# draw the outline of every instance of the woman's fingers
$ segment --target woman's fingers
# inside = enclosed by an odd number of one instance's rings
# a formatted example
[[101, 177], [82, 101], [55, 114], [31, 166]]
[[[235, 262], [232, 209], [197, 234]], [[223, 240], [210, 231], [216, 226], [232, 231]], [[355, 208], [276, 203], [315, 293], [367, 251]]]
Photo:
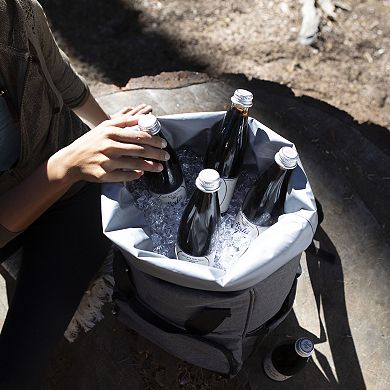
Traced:
[[[121, 123], [124, 119], [124, 121], [131, 121], [136, 120], [137, 122], [140, 115], [144, 115], [149, 113], [152, 111], [152, 107], [150, 105], [144, 104], [140, 104], [139, 106], [133, 107], [130, 106], [122, 108], [119, 112], [116, 113], [111, 115], [111, 119], [107, 122]], [[121, 124], [120, 127], [124, 127]]]
[[123, 107], [121, 110], [111, 116], [114, 117], [118, 115], [123, 115], [128, 113], [133, 110], [134, 110], [134, 107], [128, 106], [127, 107]]
[[139, 157], [145, 159], [155, 160], [162, 161], [168, 161], [170, 157], [169, 153], [162, 149], [147, 145], [143, 144], [128, 143], [124, 143], [112, 141], [113, 142], [108, 143], [106, 148], [101, 151], [107, 156], [111, 158], [118, 158], [122, 156], [133, 157]]
[[102, 182], [126, 182], [136, 180], [140, 178], [143, 174], [145, 172], [141, 171], [132, 171], [114, 170], [116, 171], [107, 172], [109, 173], [105, 174], [101, 181]]
[[[167, 145], [165, 140], [157, 136], [153, 136], [134, 127], [138, 123], [134, 116], [122, 116], [104, 122], [79, 138], [60, 151], [63, 170], [69, 178], [75, 182], [81, 180], [104, 182], [111, 181], [125, 181], [134, 180], [143, 174], [139, 172], [149, 171], [156, 172], [163, 170], [159, 161], [167, 161], [171, 157], [164, 149]], [[133, 172], [123, 174], [121, 171]]]
[[160, 172], [163, 170], [163, 166], [160, 163], [139, 158], [129, 157], [121, 156], [123, 157], [109, 159], [102, 164], [102, 168], [107, 172], [118, 170], [134, 170], [154, 172]]
[[108, 127], [109, 126], [114, 126], [120, 128], [130, 127], [133, 126], [137, 125], [139, 117], [138, 116], [126, 115], [117, 115], [119, 116], [115, 116], [108, 120], [103, 122], [100, 126]]
[[142, 104], [136, 107], [131, 109], [132, 110], [127, 111], [128, 114], [133, 115], [147, 114], [151, 112], [152, 112], [152, 108], [150, 105]]
[[111, 115], [111, 119], [122, 115], [129, 115], [144, 114], [148, 113], [152, 111], [152, 107], [151, 106], [144, 103], [143, 103], [134, 107], [132, 106], [126, 106], [121, 109], [117, 112]]
[[130, 126], [123, 128], [115, 127], [111, 127], [107, 128], [108, 137], [118, 142], [129, 144], [147, 145], [151, 146], [155, 148], [164, 148], [167, 146], [167, 142], [163, 139], [158, 136], [152, 136], [148, 133], [144, 131], [140, 131], [134, 126]]

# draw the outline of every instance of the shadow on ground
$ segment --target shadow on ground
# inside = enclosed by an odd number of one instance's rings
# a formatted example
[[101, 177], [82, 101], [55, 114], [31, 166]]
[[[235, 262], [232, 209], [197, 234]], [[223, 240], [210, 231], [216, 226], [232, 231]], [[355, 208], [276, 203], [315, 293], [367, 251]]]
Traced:
[[[147, 26], [143, 26], [139, 20], [140, 13], [132, 8], [130, 4], [119, 0], [40, 0], [42, 5], [48, 17], [60, 43], [65, 40], [67, 47], [71, 48], [73, 56], [92, 66], [88, 71], [94, 69], [103, 76], [106, 83], [125, 86], [130, 77], [137, 77], [147, 75], [155, 75], [159, 73], [179, 70], [200, 71], [206, 67], [202, 64], [187, 61], [175, 50], [169, 40], [162, 35], [154, 32], [148, 32]], [[75, 20], [79, 22], [79, 27], [75, 28]], [[65, 10], [67, 12], [58, 12], [58, 8]]]
[[[288, 317], [268, 338], [258, 349], [248, 362], [245, 371], [244, 379], [249, 381], [252, 390], [269, 389], [289, 389], [293, 390], [313, 388], [318, 389], [362, 389], [366, 388], [350, 327], [345, 300], [343, 268], [336, 249], [324, 230], [319, 227], [314, 238], [316, 245], [312, 244], [306, 251], [306, 266], [315, 299], [320, 327], [320, 336], [315, 335], [299, 325], [297, 317], [293, 311]], [[316, 348], [315, 351], [316, 364], [311, 360], [303, 372], [283, 383], [276, 383], [264, 378], [260, 365], [267, 351], [280, 341], [298, 337], [309, 337], [315, 344], [321, 344], [327, 342], [331, 349], [332, 362]], [[321, 307], [324, 313], [319, 313]]]

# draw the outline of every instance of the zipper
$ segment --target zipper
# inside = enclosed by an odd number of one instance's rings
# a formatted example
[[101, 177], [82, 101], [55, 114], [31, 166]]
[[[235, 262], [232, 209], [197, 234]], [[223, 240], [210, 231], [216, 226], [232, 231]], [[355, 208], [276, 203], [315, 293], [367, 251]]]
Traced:
[[292, 309], [296, 294], [297, 278], [301, 275], [297, 273], [291, 288], [288, 294], [277, 313], [269, 319], [263, 324], [257, 328], [247, 333], [246, 336], [265, 335], [271, 330], [278, 325], [285, 319]]
[[268, 323], [266, 322], [267, 323], [263, 324], [257, 328], [247, 333], [245, 337], [258, 336], [263, 335], [268, 333], [268, 328], [266, 324]]
[[21, 113], [21, 108], [23, 99], [25, 92], [27, 82], [28, 74], [30, 66], [32, 60], [32, 56], [30, 55], [28, 55], [27, 60], [27, 64], [26, 69], [25, 76], [23, 84], [20, 102], [19, 109]]
[[249, 325], [250, 320], [252, 316], [254, 306], [255, 298], [255, 292], [254, 288], [251, 288], [249, 291], [249, 306], [246, 321], [242, 337], [243, 339], [246, 337]]
[[[22, 89], [21, 91], [19, 108], [20, 116], [21, 117], [23, 100], [25, 93], [27, 83], [30, 67], [32, 60], [32, 56], [28, 54], [27, 60], [27, 64], [25, 74], [25, 76]], [[25, 136], [27, 135], [23, 134], [21, 123], [21, 118], [20, 119], [19, 121], [20, 125], [19, 127], [20, 129], [21, 144], [20, 146], [19, 163], [23, 161], [24, 161], [25, 157], [24, 145], [28, 144], [23, 138], [27, 137]]]

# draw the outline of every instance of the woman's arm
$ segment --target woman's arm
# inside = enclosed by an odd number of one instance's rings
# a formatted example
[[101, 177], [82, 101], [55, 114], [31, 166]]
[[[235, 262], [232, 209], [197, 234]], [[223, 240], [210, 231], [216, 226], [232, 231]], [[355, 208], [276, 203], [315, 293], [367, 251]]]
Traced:
[[58, 175], [58, 170], [55, 165], [62, 162], [56, 162], [56, 155], [53, 155], [50, 159], [43, 164], [21, 183], [4, 194], [0, 196], [0, 222], [10, 233], [17, 233], [24, 230], [68, 190], [72, 184], [70, 177]]
[[84, 104], [79, 107], [72, 109], [76, 114], [85, 121], [92, 127], [98, 126], [100, 123], [106, 120], [124, 115], [133, 116], [137, 115], [146, 114], [152, 111], [151, 105], [141, 104], [135, 107], [126, 107], [122, 108], [119, 112], [114, 114], [111, 116], [107, 114], [95, 99], [92, 94], [90, 94]]
[[104, 121], [110, 119], [110, 117], [101, 107], [92, 95], [90, 93], [87, 99], [82, 106], [72, 109], [78, 116], [88, 123], [91, 127], [95, 127]]
[[144, 171], [161, 171], [162, 167], [156, 160], [162, 161], [169, 159], [169, 155], [163, 149], [166, 145], [166, 141], [157, 136], [152, 137], [146, 132], [141, 132], [133, 130], [126, 126], [134, 126], [138, 119], [123, 117], [104, 122], [52, 156], [21, 183], [0, 196], [0, 224], [11, 233], [9, 238], [0, 237], [0, 247], [4, 246], [12, 238], [12, 232], [16, 233], [24, 230], [64, 194], [74, 184], [79, 181], [100, 182], [116, 182], [131, 181], [141, 177]]

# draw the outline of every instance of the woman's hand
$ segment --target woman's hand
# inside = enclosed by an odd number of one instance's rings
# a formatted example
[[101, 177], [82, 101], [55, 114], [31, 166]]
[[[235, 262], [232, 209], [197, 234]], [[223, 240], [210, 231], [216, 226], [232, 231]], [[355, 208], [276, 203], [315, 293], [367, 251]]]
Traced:
[[130, 116], [127, 112], [126, 115], [118, 116], [113, 119], [105, 121], [96, 127], [53, 155], [48, 162], [48, 169], [52, 176], [71, 185], [82, 180], [93, 182], [114, 182], [131, 181], [139, 178], [146, 171], [157, 172], [162, 170], [161, 164], [153, 160], [165, 161], [169, 159], [169, 154], [162, 149], [166, 147], [166, 141], [157, 136], [152, 136], [147, 133], [130, 127], [137, 124], [138, 118]]
[[118, 112], [111, 115], [110, 116], [111, 119], [115, 119], [124, 115], [129, 116], [136, 116], [149, 113], [152, 112], [152, 107], [149, 105], [143, 104], [141, 104], [135, 107], [128, 106], [123, 108], [119, 111]]

